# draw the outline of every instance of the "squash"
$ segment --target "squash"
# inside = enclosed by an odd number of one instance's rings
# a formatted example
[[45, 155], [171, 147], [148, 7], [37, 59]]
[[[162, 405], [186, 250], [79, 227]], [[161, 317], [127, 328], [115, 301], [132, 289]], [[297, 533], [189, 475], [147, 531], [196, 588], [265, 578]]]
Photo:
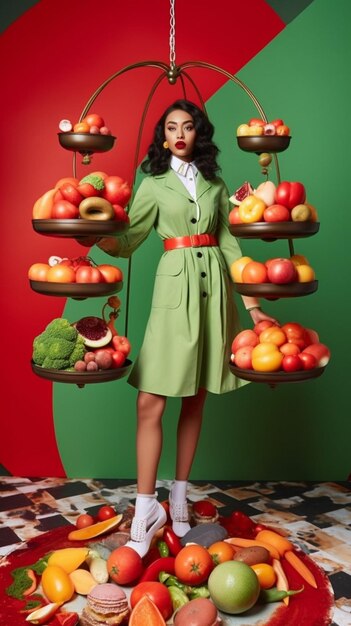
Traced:
[[105, 520], [84, 528], [78, 529], [71, 531], [68, 535], [68, 540], [74, 540], [83, 541], [88, 540], [106, 532], [119, 525], [122, 519], [123, 515], [119, 514], [109, 519]]
[[84, 562], [87, 557], [89, 553], [89, 548], [64, 548], [55, 551], [51, 554], [48, 560], [48, 565], [57, 565], [63, 569], [66, 573], [70, 573], [76, 569]]

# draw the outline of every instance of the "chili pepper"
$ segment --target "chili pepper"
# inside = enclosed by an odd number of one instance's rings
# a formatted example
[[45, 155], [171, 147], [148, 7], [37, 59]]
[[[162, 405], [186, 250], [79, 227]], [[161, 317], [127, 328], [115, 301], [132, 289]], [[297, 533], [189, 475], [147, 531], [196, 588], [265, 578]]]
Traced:
[[146, 569], [142, 575], [138, 582], [151, 581], [158, 581], [159, 574], [162, 570], [173, 575], [175, 572], [174, 564], [175, 562], [175, 558], [171, 556], [166, 557], [161, 557], [150, 564]]
[[160, 556], [163, 557], [168, 557], [170, 553], [169, 547], [166, 541], [160, 540], [157, 543], [157, 547], [159, 551]]
[[173, 529], [167, 526], [165, 526], [163, 534], [163, 538], [167, 545], [171, 554], [175, 556], [179, 553], [183, 546], [182, 545], [178, 536], [174, 533]]
[[280, 590], [275, 587], [268, 589], [261, 589], [259, 596], [258, 602], [262, 603], [266, 603], [277, 602], [283, 600], [288, 597], [301, 593], [303, 591], [304, 587], [298, 590]]

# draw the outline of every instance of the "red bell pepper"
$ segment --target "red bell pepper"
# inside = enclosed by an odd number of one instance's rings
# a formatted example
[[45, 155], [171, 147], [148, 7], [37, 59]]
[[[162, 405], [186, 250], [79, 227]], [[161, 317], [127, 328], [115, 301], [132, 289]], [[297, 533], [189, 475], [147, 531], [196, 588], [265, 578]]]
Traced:
[[148, 581], [158, 581], [159, 574], [162, 570], [172, 575], [176, 574], [175, 573], [175, 566], [174, 568], [175, 559], [173, 556], [161, 557], [154, 561], [147, 567], [138, 581], [138, 583]]
[[303, 184], [299, 182], [294, 182], [284, 181], [279, 183], [276, 189], [275, 194], [275, 199], [276, 203], [280, 204], [286, 207], [291, 210], [296, 206], [305, 202], [306, 196], [306, 192], [305, 188]]
[[165, 526], [163, 534], [163, 539], [166, 543], [171, 554], [171, 555], [175, 556], [179, 553], [183, 546], [182, 545], [179, 538], [175, 533], [171, 527]]

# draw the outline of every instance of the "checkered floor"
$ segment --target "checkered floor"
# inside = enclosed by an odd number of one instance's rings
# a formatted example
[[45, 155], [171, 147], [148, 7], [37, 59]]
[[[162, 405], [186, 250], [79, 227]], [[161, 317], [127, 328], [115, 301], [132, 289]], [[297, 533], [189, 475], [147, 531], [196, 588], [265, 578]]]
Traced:
[[[229, 515], [234, 509], [239, 509], [257, 521], [272, 526], [283, 526], [295, 544], [310, 555], [314, 560], [328, 575], [334, 591], [335, 605], [332, 626], [351, 626], [351, 491], [349, 482], [312, 483], [296, 482], [194, 482], [189, 485], [188, 498], [191, 503], [208, 497], [218, 508], [220, 515]], [[135, 500], [136, 486], [131, 480], [101, 479], [26, 478], [7, 476], [1, 476], [0, 481], [0, 558], [31, 538], [41, 533], [66, 525], [74, 523], [79, 514], [86, 511], [94, 515], [102, 504], [111, 504], [121, 513]], [[159, 500], [167, 499], [170, 486], [169, 481], [160, 481], [157, 486]]]

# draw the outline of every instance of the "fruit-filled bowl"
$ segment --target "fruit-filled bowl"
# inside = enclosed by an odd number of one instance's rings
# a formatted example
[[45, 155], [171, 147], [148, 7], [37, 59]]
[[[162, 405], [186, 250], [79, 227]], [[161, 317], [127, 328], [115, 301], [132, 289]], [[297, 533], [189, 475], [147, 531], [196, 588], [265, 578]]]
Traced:
[[93, 134], [88, 132], [84, 133], [66, 132], [60, 132], [58, 135], [60, 145], [65, 149], [82, 153], [89, 153], [104, 152], [109, 150], [113, 147], [116, 137], [109, 135]]
[[274, 241], [277, 239], [290, 239], [308, 237], [314, 235], [319, 231], [320, 223], [311, 221], [297, 222], [290, 221], [292, 222], [278, 222], [274, 223], [260, 222], [256, 222], [241, 224], [230, 224], [229, 229], [232, 235], [239, 238], [256, 239], [261, 239], [267, 241]]
[[273, 153], [281, 152], [287, 149], [290, 143], [291, 137], [286, 135], [281, 136], [277, 135], [261, 135], [255, 136], [247, 135], [237, 136], [238, 147], [244, 151], [253, 152], [260, 154], [264, 152]]
[[294, 297], [305, 296], [314, 293], [318, 288], [318, 280], [313, 280], [305, 283], [293, 282], [284, 284], [262, 283], [257, 284], [241, 283], [234, 283], [234, 289], [242, 295], [256, 297], [262, 297], [268, 299], [275, 299], [287, 297]]
[[30, 280], [30, 285], [33, 291], [45, 295], [67, 297], [71, 297], [77, 299], [91, 297], [98, 297], [115, 294], [123, 289], [123, 281], [116, 282], [86, 283], [65, 283]]
[[260, 372], [249, 369], [243, 369], [236, 366], [230, 362], [229, 365], [231, 372], [237, 377], [252, 382], [271, 384], [275, 385], [276, 384], [286, 383], [303, 382], [312, 379], [314, 379], [322, 375], [326, 366], [322, 367], [318, 367], [308, 370], [300, 370], [292, 372], [279, 371], [271, 372]]
[[33, 219], [32, 224], [35, 231], [41, 234], [45, 235], [63, 237], [73, 237], [77, 238], [82, 237], [96, 236], [121, 235], [125, 234], [129, 228], [129, 222], [120, 220], [103, 220], [79, 219]]

